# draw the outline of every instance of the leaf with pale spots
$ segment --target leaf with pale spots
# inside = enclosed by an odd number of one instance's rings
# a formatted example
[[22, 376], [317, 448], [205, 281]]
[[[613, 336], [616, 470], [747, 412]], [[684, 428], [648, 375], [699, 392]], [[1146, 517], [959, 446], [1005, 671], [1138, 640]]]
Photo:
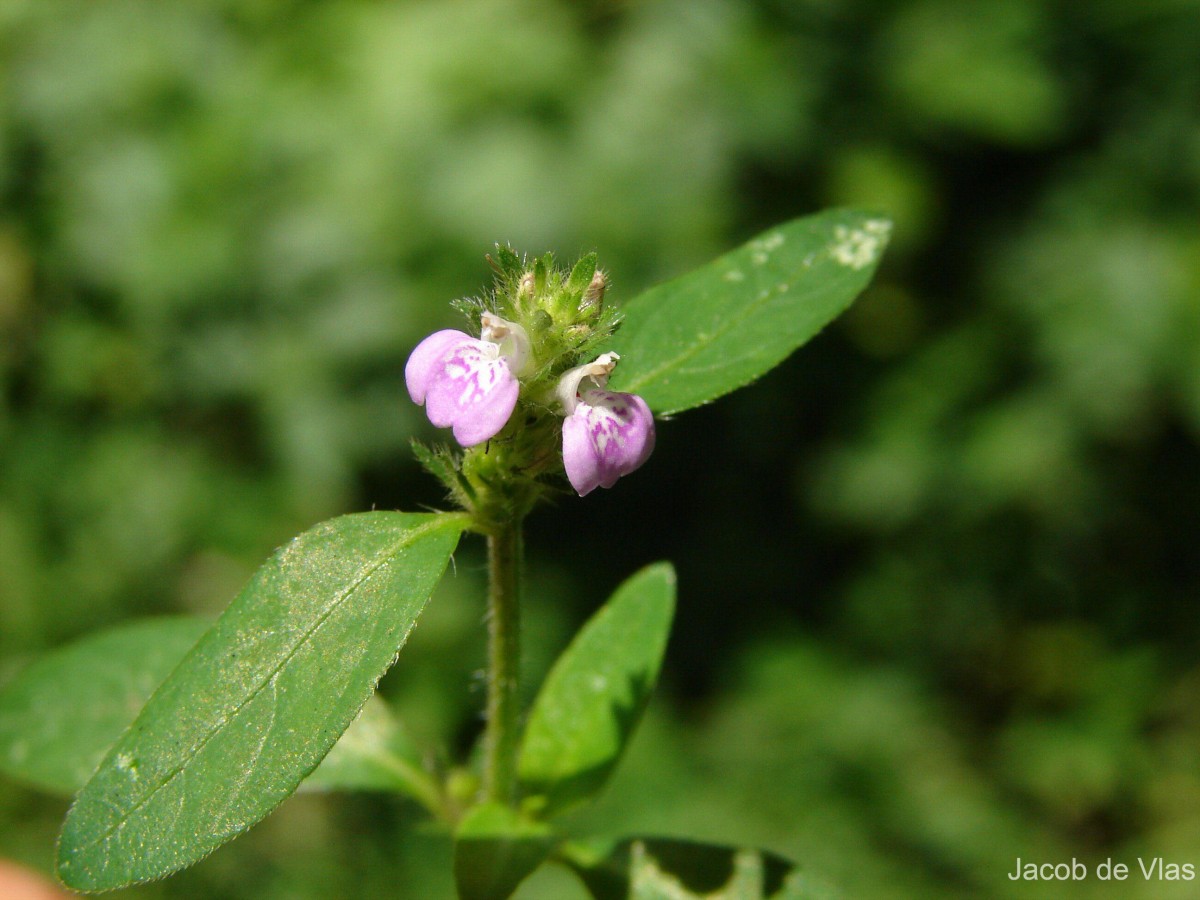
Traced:
[[670, 563], [657, 563], [630, 577], [588, 622], [554, 665], [534, 704], [523, 736], [518, 767], [519, 779], [530, 809], [548, 816], [595, 793], [604, 785], [620, 758], [640, 718], [657, 679], [674, 611], [676, 575]]
[[109, 890], [160, 877], [192, 864], [266, 815], [295, 789], [351, 723], [398, 652], [446, 566], [467, 520], [461, 514], [414, 514], [375, 512], [341, 517], [322, 524], [292, 540], [269, 560], [148, 701], [138, 718], [110, 751], [69, 812], [60, 838], [58, 872], [67, 886], [86, 891]]
[[808, 341], [849, 306], [870, 281], [888, 241], [891, 223], [883, 218], [851, 210], [831, 210], [770, 229], [747, 244], [690, 273], [646, 291], [625, 305], [623, 324], [607, 348], [622, 356], [609, 388], [642, 396], [657, 415], [671, 414], [707, 403], [759, 378]]

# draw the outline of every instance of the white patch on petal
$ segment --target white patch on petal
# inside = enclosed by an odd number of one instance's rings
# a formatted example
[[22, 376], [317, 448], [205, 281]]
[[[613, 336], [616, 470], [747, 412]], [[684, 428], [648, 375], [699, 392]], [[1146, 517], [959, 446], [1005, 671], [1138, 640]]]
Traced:
[[634, 427], [630, 414], [631, 410], [630, 402], [622, 395], [598, 391], [585, 393], [583, 400], [586, 410], [585, 414], [590, 436], [597, 453], [601, 459], [607, 458], [610, 446], [614, 448], [615, 454], [619, 456], [626, 448], [628, 431]]
[[618, 450], [623, 450], [627, 441], [621, 430], [626, 424], [614, 411], [606, 406], [591, 407], [587, 415], [587, 419], [592, 439], [598, 454], [603, 458], [607, 455], [607, 451], [610, 444], [615, 444]]
[[450, 381], [462, 384], [462, 391], [457, 401], [458, 406], [465, 407], [477, 404], [487, 397], [495, 387], [499, 376], [499, 348], [494, 344], [480, 341], [478, 345], [461, 347], [445, 361], [443, 373]]

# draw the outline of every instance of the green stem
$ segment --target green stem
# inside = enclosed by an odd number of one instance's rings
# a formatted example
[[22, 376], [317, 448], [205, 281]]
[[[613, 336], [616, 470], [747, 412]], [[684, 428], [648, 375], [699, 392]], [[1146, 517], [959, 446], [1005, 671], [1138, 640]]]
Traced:
[[514, 801], [514, 790], [519, 712], [517, 691], [519, 672], [519, 585], [522, 562], [522, 544], [521, 523], [519, 519], [500, 527], [488, 536], [489, 591], [488, 628], [489, 639], [484, 773], [484, 792], [488, 800], [509, 804]]

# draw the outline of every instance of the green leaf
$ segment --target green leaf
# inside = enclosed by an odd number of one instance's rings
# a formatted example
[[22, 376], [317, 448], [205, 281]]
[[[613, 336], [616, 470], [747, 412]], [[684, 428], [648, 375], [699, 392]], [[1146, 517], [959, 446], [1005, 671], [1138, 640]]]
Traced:
[[522, 262], [517, 253], [508, 245], [499, 243], [495, 244], [496, 250], [495, 263], [503, 273], [511, 278], [517, 277], [521, 274]]
[[91, 635], [49, 653], [28, 667], [0, 693], [0, 770], [50, 792], [70, 796], [85, 785], [113, 743], [122, 735], [153, 692], [207, 629], [210, 623], [190, 617], [172, 617], [129, 623]]
[[469, 508], [476, 502], [476, 493], [468, 479], [463, 476], [454, 452], [445, 446], [429, 447], [414, 439], [409, 443], [414, 455], [423, 467], [442, 482], [449, 494], [460, 507]]
[[548, 252], [534, 262], [533, 270], [535, 279], [535, 294], [540, 296], [544, 295], [545, 291], [547, 290], [550, 272], [553, 271], [553, 254]]
[[596, 253], [592, 252], [579, 259], [573, 267], [566, 284], [566, 289], [569, 294], [576, 298], [580, 297], [592, 281], [597, 267], [598, 257]]
[[599, 791], [615, 767], [643, 711], [658, 676], [674, 610], [675, 572], [668, 562], [649, 566], [626, 581], [580, 632], [553, 667], [534, 704], [523, 737], [517, 773], [529, 807], [548, 815]]
[[847, 307], [868, 284], [887, 243], [891, 225], [886, 219], [850, 210], [832, 210], [773, 228], [736, 250], [695, 271], [646, 291], [625, 305], [623, 324], [609, 347], [622, 358], [611, 379], [612, 390], [640, 394], [657, 415], [667, 415], [707, 403], [762, 376], [816, 334]]
[[128, 732], [113, 747], [68, 814], [59, 843], [59, 875], [68, 886], [89, 891], [106, 890], [164, 876], [193, 863], [258, 821], [295, 790], [353, 720], [398, 652], [447, 563], [467, 520], [461, 515], [375, 512], [341, 517], [314, 527], [279, 550], [154, 694]]
[[300, 785], [303, 790], [390, 791], [405, 794], [419, 801], [432, 812], [439, 813], [444, 805], [436, 782], [424, 768], [419, 750], [409, 737], [386, 703], [377, 695], [369, 699], [357, 717], [312, 774]]
[[831, 893], [807, 879], [790, 861], [771, 853], [759, 850], [664, 838], [632, 838], [617, 842], [572, 843], [562, 849], [563, 860], [575, 870], [595, 900], [763, 900], [825, 900]]
[[487, 803], [474, 808], [464, 817], [457, 831], [454, 858], [454, 874], [460, 900], [505, 900], [529, 874], [539, 867], [554, 849], [555, 835], [549, 826], [522, 817], [517, 811], [498, 803]]

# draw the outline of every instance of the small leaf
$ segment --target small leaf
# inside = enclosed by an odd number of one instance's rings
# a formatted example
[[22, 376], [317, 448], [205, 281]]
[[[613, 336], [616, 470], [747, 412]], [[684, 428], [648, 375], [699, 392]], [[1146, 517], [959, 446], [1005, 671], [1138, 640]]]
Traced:
[[186, 617], [171, 617], [128, 623], [89, 636], [47, 654], [24, 671], [0, 693], [0, 770], [52, 793], [71, 796], [87, 782], [111, 746], [129, 726], [152, 693], [210, 626], [204, 620]]
[[516, 277], [521, 274], [522, 262], [517, 253], [508, 245], [496, 243], [495, 261], [500, 270], [509, 277]]
[[115, 745], [69, 811], [59, 844], [59, 875], [69, 887], [91, 891], [108, 890], [164, 876], [193, 863], [258, 821], [295, 790], [354, 718], [401, 647], [447, 563], [466, 522], [462, 515], [376, 512], [341, 517], [322, 524], [292, 540], [274, 555], [155, 693], [132, 726]]
[[891, 222], [856, 211], [832, 210], [773, 228], [738, 249], [697, 270], [644, 292], [625, 305], [623, 323], [610, 347], [622, 357], [610, 383], [613, 390], [640, 394], [657, 415], [671, 414], [709, 402], [760, 377], [817, 334], [827, 323], [844, 311], [869, 282], [888, 240]]
[[418, 462], [429, 472], [441, 481], [458, 506], [471, 509], [476, 500], [476, 493], [469, 481], [463, 476], [454, 452], [445, 446], [429, 447], [414, 439], [409, 443]]
[[808, 880], [793, 864], [774, 854], [759, 850], [664, 838], [633, 838], [618, 842], [573, 843], [562, 850], [563, 859], [575, 870], [595, 900], [771, 900], [826, 900], [829, 892]]
[[388, 706], [379, 696], [375, 695], [368, 700], [359, 714], [316, 769], [301, 785], [302, 790], [388, 791], [405, 794], [419, 801], [432, 812], [439, 813], [443, 804], [437, 784], [423, 766], [420, 753]]
[[464, 817], [457, 831], [454, 858], [454, 874], [460, 900], [506, 900], [528, 875], [538, 868], [554, 849], [555, 835], [549, 826], [523, 818], [517, 811], [498, 803], [487, 803], [474, 808]]
[[675, 575], [670, 563], [661, 563], [645, 568], [625, 582], [582, 629], [551, 670], [532, 709], [521, 746], [518, 773], [523, 792], [532, 796], [529, 806], [549, 815], [600, 790], [616, 765], [644, 709], [658, 676], [674, 610]]
[[581, 296], [593, 279], [597, 266], [598, 258], [597, 253], [593, 252], [584, 256], [576, 262], [568, 278], [566, 288], [568, 293], [577, 298]]
[[535, 260], [533, 270], [535, 280], [534, 285], [534, 291], [537, 296], [543, 296], [548, 286], [549, 274], [553, 269], [553, 254], [548, 252], [541, 257]]

